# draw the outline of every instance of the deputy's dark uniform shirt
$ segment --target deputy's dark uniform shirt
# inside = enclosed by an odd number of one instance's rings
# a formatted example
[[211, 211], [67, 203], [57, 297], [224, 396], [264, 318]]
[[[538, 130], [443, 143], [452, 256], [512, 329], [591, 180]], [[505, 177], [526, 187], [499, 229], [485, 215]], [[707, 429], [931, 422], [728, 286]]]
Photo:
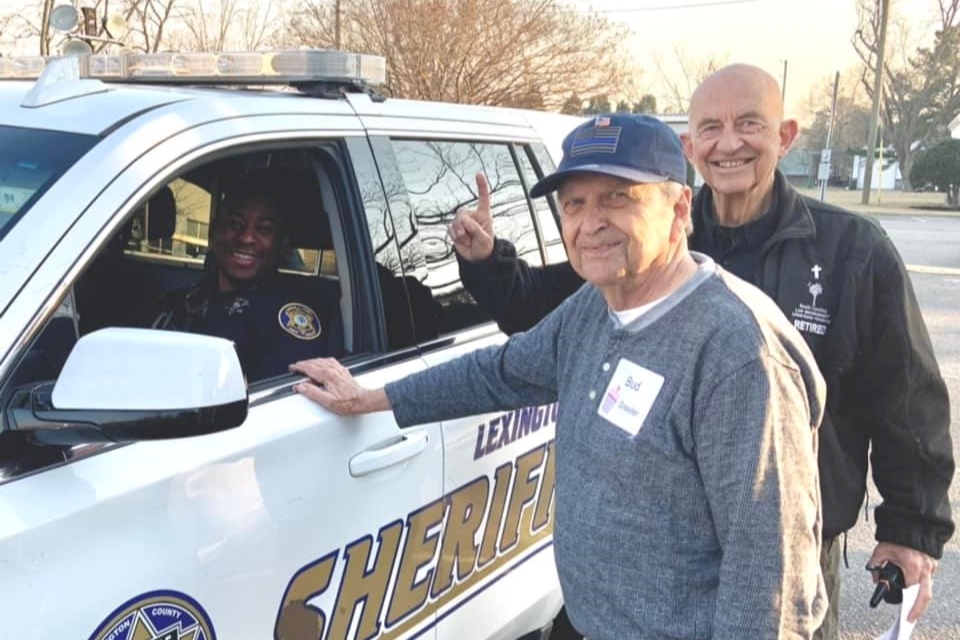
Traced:
[[217, 293], [209, 277], [189, 289], [174, 292], [165, 297], [160, 306], [161, 311], [154, 322], [157, 328], [209, 335], [229, 339], [235, 343], [241, 364], [248, 380], [252, 382], [285, 373], [291, 363], [304, 359], [318, 357], [339, 357], [342, 353], [342, 332], [336, 284], [327, 281], [293, 277], [278, 274], [250, 288], [226, 294]]

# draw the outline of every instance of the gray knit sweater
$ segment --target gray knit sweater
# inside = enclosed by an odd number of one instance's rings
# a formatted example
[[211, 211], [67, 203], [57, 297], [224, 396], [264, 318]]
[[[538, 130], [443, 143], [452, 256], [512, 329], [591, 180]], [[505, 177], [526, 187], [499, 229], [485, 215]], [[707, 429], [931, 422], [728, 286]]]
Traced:
[[825, 385], [804, 342], [764, 293], [719, 268], [707, 256], [692, 254], [700, 265], [696, 276], [633, 323], [619, 328], [599, 290], [587, 284], [532, 330], [512, 336], [503, 346], [484, 349], [386, 386], [396, 418], [402, 426], [559, 401], [556, 441], [555, 555], [567, 610], [574, 625], [592, 640], [714, 639], [719, 640], [808, 639], [819, 625], [827, 608], [819, 566], [820, 512], [815, 438], [825, 402]]

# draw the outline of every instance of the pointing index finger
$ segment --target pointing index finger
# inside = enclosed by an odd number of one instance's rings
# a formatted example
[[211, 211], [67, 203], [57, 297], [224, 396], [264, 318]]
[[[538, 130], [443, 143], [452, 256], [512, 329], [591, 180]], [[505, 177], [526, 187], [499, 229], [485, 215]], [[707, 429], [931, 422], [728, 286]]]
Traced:
[[484, 174], [482, 172], [476, 174], [476, 181], [478, 192], [478, 209], [490, 211], [490, 193], [489, 184]]

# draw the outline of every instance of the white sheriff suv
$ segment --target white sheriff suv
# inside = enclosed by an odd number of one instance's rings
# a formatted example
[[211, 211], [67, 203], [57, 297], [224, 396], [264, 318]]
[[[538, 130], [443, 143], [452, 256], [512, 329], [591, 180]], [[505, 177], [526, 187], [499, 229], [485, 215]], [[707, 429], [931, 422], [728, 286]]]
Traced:
[[[565, 260], [554, 201], [529, 198], [530, 185], [555, 167], [561, 139], [580, 119], [527, 111], [385, 99], [374, 89], [386, 75], [383, 58], [336, 51], [294, 50], [247, 53], [100, 54], [52, 58], [0, 58], [0, 578], [2, 637], [21, 639], [152, 640], [535, 639], [547, 637], [563, 606], [552, 554], [555, 406], [537, 406], [400, 430], [389, 413], [343, 420], [291, 391], [299, 377], [287, 373], [253, 380], [242, 367], [233, 340], [163, 329], [136, 320], [167, 294], [194, 286], [209, 268], [210, 230], [228, 190], [254, 174], [283, 187], [291, 236], [280, 274], [300, 286], [333, 288], [344, 363], [368, 386], [383, 384], [506, 338], [464, 289], [447, 228], [459, 206], [476, 204], [476, 173], [489, 177], [496, 230], [532, 265]], [[273, 328], [308, 340], [324, 329], [313, 316], [283, 308]]]

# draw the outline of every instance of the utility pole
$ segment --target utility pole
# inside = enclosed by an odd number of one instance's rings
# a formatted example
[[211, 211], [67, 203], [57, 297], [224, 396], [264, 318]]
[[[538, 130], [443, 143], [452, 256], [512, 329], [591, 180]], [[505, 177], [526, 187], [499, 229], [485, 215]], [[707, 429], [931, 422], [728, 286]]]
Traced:
[[832, 137], [835, 121], [839, 79], [841, 73], [837, 71], [835, 76], [830, 119], [825, 146], [821, 158], [820, 166], [818, 170], [818, 178], [820, 179], [819, 192], [819, 197], [821, 201], [825, 201], [825, 193], [827, 184], [829, 179], [832, 151], [831, 152]]
[[785, 58], [783, 61], [783, 69], [781, 87], [782, 92], [781, 95], [781, 100], [785, 105], [785, 93], [787, 77], [787, 68], [788, 62]]
[[872, 108], [868, 128], [868, 139], [864, 182], [861, 201], [862, 204], [869, 204], [877, 137], [877, 133], [879, 114], [882, 98], [883, 76], [886, 35], [890, 0], [881, 0], [880, 32], [877, 47], [876, 71], [874, 80]]
[[341, 50], [341, 0], [335, 0], [335, 50]]

